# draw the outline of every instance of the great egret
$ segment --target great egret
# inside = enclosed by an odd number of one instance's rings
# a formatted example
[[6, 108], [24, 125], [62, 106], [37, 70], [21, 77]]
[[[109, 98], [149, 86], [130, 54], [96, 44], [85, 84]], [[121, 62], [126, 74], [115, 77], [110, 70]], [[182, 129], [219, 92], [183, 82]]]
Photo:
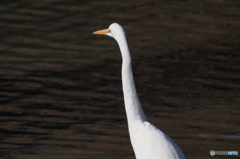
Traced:
[[117, 42], [120, 48], [122, 56], [122, 81], [124, 97], [125, 108], [127, 116], [128, 126], [130, 137], [131, 143], [135, 153], [136, 159], [185, 159], [184, 155], [180, 148], [175, 144], [173, 140], [161, 131], [155, 127], [155, 126], [148, 122], [142, 109], [135, 87], [132, 71], [131, 58], [126, 39], [124, 30], [118, 23], [112, 23], [108, 29], [100, 30], [93, 33], [94, 34], [98, 34], [107, 35], [114, 38]]

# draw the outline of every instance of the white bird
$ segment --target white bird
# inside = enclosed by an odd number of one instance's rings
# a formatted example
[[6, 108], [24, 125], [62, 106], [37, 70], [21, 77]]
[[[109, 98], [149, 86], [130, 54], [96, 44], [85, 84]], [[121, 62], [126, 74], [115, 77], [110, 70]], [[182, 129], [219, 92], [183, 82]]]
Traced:
[[174, 142], [172, 139], [157, 128], [155, 126], [148, 122], [142, 108], [136, 91], [132, 72], [131, 59], [130, 53], [126, 39], [124, 30], [118, 23], [112, 23], [108, 29], [100, 30], [93, 33], [94, 34], [98, 34], [107, 35], [114, 38], [117, 42], [120, 48], [121, 53], [122, 57], [122, 81], [124, 98], [125, 108], [127, 116], [128, 126], [130, 137], [131, 142], [136, 158], [137, 159], [185, 159], [184, 155], [180, 148]]

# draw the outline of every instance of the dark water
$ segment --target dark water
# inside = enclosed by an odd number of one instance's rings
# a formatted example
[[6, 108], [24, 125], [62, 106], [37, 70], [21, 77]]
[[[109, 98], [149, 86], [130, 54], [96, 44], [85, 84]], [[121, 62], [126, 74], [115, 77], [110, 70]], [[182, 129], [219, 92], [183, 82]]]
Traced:
[[[126, 31], [132, 52], [134, 75], [138, 92], [145, 112], [149, 120], [166, 133], [181, 147], [186, 157], [195, 159], [210, 158], [209, 151], [240, 151], [239, 127], [240, 113], [240, 2], [236, 1], [217, 0], [203, 1], [125, 1], [65, 1], [61, 0], [31, 1], [2, 1], [0, 7], [0, 103], [0, 156], [4, 159], [87, 159], [95, 158], [110, 159], [135, 159], [129, 140], [121, 86], [121, 56], [116, 42], [108, 37], [91, 35], [93, 31], [106, 28], [113, 22], [117, 22], [123, 25]], [[218, 156], [219, 159], [227, 156]]]

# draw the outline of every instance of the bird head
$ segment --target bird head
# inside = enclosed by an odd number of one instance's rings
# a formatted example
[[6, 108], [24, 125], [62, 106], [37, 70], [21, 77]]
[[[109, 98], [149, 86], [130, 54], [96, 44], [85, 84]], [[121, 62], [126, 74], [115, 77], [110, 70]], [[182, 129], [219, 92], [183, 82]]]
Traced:
[[124, 34], [125, 36], [124, 30], [118, 23], [114, 23], [110, 25], [108, 29], [101, 30], [93, 32], [93, 34], [106, 35], [110, 36], [111, 37], [112, 37], [118, 41], [118, 38], [121, 38]]

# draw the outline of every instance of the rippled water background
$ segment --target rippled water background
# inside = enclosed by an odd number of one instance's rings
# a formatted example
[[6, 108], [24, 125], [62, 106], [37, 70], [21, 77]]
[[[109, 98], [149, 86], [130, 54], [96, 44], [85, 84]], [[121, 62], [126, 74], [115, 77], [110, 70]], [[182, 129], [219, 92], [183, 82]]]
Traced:
[[[240, 127], [240, 107], [240, 2], [232, 0], [186, 1], [159, 1], [155, 0], [133, 1], [86, 0], [82, 1], [72, 0], [67, 1], [59, 0], [32, 1], [25, 0], [21, 1], [1, 1], [0, 10], [0, 121], [0, 156], [4, 159], [114, 159], [135, 159], [129, 139], [121, 86], [121, 56], [116, 42], [108, 37], [92, 35], [93, 31], [106, 28], [113, 22], [117, 22], [123, 25], [127, 34], [132, 54], [135, 83], [145, 112], [150, 121], [170, 136], [181, 147], [186, 157], [195, 159], [210, 158], [209, 150], [223, 151], [234, 150], [240, 152]], [[227, 156], [218, 156], [219, 159]]]

